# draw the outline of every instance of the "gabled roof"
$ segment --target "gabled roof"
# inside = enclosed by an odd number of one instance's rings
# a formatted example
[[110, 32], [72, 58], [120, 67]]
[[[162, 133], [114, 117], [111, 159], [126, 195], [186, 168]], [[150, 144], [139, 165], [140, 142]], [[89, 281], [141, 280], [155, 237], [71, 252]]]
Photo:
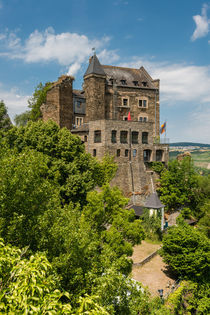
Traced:
[[90, 74], [96, 74], [106, 76], [106, 75], [96, 55], [94, 54], [91, 58], [91, 60], [87, 69], [84, 75], [84, 77]]
[[[139, 69], [130, 68], [114, 66], [104, 65], [101, 66], [106, 74], [108, 84], [112, 85], [114, 79], [115, 84], [118, 86], [123, 86], [152, 89], [157, 89], [157, 88], [153, 82], [153, 80], [146, 70], [142, 67]], [[146, 86], [142, 83], [146, 82]], [[136, 83], [138, 85], [135, 85], [135, 81]], [[126, 82], [121, 82], [124, 81]]]
[[146, 199], [145, 203], [145, 207], [147, 208], [158, 209], [166, 206], [162, 204], [156, 192], [154, 193], [153, 193]]

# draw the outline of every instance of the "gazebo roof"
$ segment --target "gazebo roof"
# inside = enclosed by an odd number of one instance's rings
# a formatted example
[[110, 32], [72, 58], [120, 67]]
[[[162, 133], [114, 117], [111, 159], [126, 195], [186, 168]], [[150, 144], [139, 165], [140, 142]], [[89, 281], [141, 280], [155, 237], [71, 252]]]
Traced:
[[145, 207], [148, 208], [157, 209], [165, 207], [166, 206], [162, 204], [156, 192], [153, 193], [146, 199], [145, 203]]

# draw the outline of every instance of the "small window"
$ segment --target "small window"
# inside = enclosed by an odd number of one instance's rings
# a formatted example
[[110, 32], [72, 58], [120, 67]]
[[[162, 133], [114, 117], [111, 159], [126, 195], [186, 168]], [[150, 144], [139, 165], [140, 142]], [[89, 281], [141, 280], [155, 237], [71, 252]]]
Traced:
[[142, 144], [148, 144], [148, 132], [142, 132]]
[[122, 101], [122, 105], [124, 106], [128, 106], [128, 99], [127, 98], [123, 98]]
[[129, 150], [127, 148], [125, 151], [125, 157], [128, 157]]
[[113, 86], [113, 79], [111, 78], [110, 77], [109, 81]]
[[146, 81], [142, 81], [142, 85], [145, 87], [147, 87], [147, 82]]
[[140, 99], [139, 102], [139, 107], [146, 108], [147, 106], [147, 100], [143, 99], [144, 100]]
[[97, 143], [101, 143], [101, 130], [98, 130], [94, 131], [94, 142]]
[[120, 157], [120, 149], [117, 149], [117, 157]]
[[117, 141], [116, 137], [117, 135], [117, 131], [116, 130], [112, 130], [111, 135], [111, 141], [112, 143], [116, 143]]
[[84, 138], [84, 142], [87, 142], [87, 135], [85, 135]]
[[128, 132], [126, 131], [121, 131], [120, 134], [120, 142], [123, 143], [127, 143]]
[[147, 122], [148, 120], [147, 116], [140, 116], [139, 118], [139, 122]]
[[137, 151], [135, 148], [133, 151], [133, 157], [136, 157]]
[[138, 81], [133, 81], [134, 86], [139, 86]]
[[138, 132], [134, 131], [132, 131], [131, 138], [132, 144], [138, 144]]
[[76, 117], [75, 119], [76, 127], [78, 127], [82, 125], [83, 123], [83, 118], [81, 117]]
[[126, 83], [127, 85], [126, 80], [122, 79], [124, 80], [120, 80], [120, 81], [122, 85], [126, 85]]
[[96, 149], [93, 149], [93, 156], [96, 157]]
[[123, 116], [123, 120], [126, 121], [128, 120], [128, 117], [127, 116]]

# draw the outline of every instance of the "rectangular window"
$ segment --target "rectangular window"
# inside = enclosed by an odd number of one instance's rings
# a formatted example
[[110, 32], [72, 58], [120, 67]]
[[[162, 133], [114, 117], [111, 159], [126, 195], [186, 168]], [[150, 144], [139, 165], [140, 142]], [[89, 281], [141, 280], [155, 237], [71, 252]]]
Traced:
[[129, 150], [127, 148], [125, 151], [125, 157], [128, 157]]
[[120, 134], [120, 142], [123, 143], [127, 143], [128, 132], [126, 131], [121, 131]]
[[138, 144], [138, 132], [134, 131], [132, 131], [131, 138], [132, 144]]
[[133, 151], [133, 157], [136, 157], [137, 151], [135, 148]]
[[147, 122], [148, 120], [147, 116], [140, 116], [139, 118], [139, 122]]
[[123, 98], [122, 102], [123, 106], [128, 106], [128, 99], [127, 98]]
[[111, 141], [112, 143], [116, 143], [117, 141], [117, 137], [116, 139], [117, 133], [117, 131], [116, 130], [112, 130], [111, 137]]
[[93, 155], [95, 158], [96, 154], [96, 149], [93, 149]]
[[117, 149], [117, 157], [120, 157], [120, 149]]
[[142, 144], [148, 144], [148, 132], [142, 132]]
[[87, 135], [85, 135], [84, 138], [84, 142], [87, 142]]
[[139, 107], [146, 108], [147, 106], [147, 100], [145, 99], [139, 99]]
[[94, 131], [94, 142], [97, 143], [101, 143], [101, 130], [98, 130]]

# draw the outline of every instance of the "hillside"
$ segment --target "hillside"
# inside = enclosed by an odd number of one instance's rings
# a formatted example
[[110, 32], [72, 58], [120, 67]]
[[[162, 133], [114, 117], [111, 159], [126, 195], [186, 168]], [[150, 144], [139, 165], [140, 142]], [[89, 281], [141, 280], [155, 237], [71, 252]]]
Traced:
[[176, 142], [174, 143], [170, 143], [170, 147], [190, 147], [188, 146], [193, 147], [191, 146], [196, 147], [206, 147], [210, 148], [210, 144], [197, 143], [191, 142]]

